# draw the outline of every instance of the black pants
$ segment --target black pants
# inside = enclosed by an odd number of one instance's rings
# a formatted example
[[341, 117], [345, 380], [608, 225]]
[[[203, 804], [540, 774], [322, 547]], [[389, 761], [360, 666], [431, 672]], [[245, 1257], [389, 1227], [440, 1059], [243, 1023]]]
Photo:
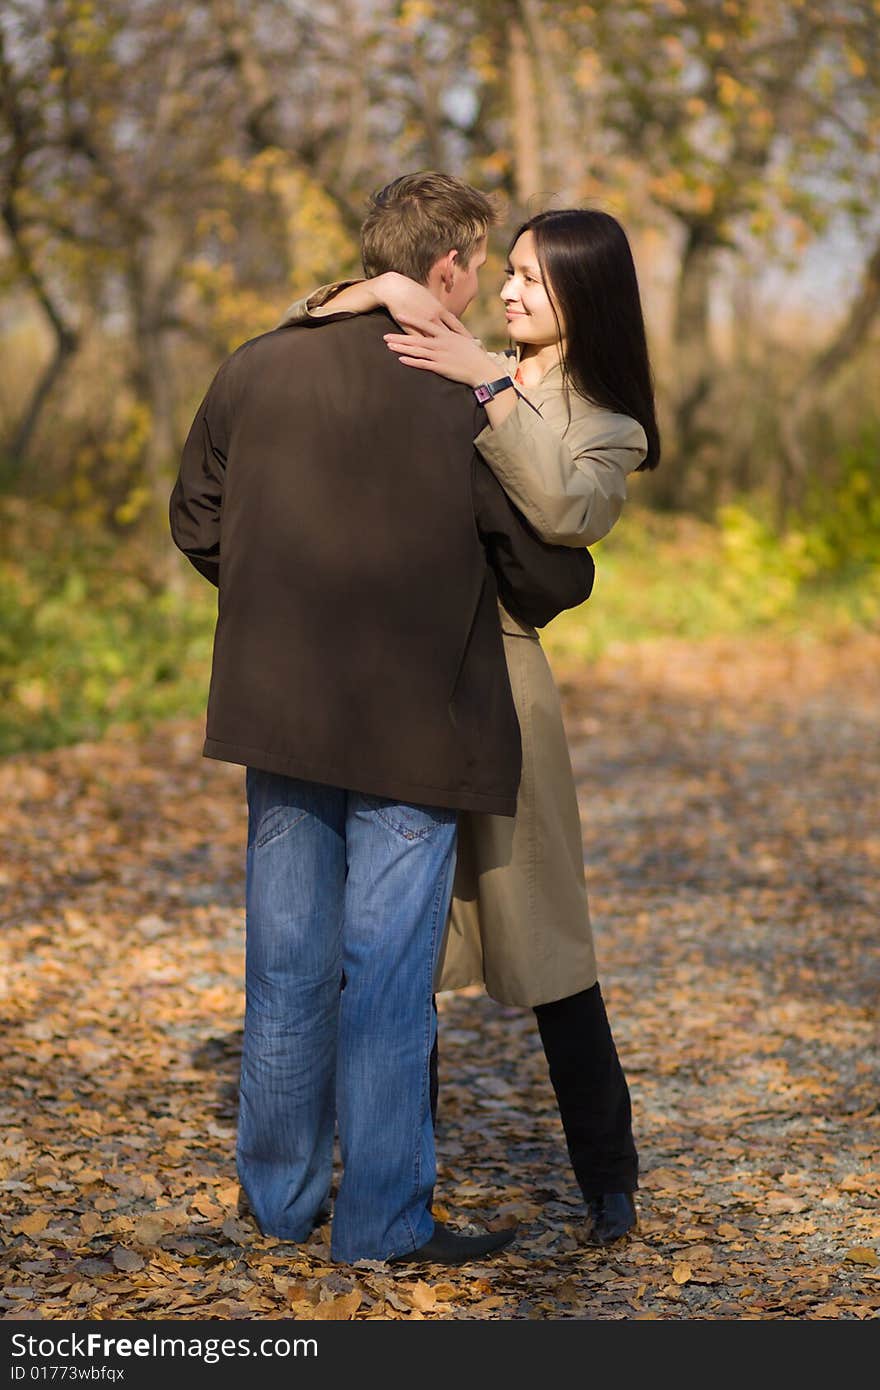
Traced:
[[[573, 1172], [586, 1199], [606, 1192], [635, 1191], [638, 1186], [638, 1157], [632, 1133], [630, 1097], [597, 981], [593, 987], [570, 997], [534, 1007], [541, 1039], [559, 1109]], [[436, 1124], [439, 1085], [438, 1068], [439, 1048], [436, 1041], [431, 1055], [430, 1088], [432, 1115]]]

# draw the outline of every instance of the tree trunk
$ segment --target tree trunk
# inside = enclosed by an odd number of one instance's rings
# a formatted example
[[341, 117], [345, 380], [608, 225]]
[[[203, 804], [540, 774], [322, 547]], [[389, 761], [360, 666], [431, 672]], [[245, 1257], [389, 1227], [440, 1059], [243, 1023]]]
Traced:
[[40, 418], [51, 396], [58, 386], [78, 346], [77, 336], [62, 329], [56, 330], [56, 343], [52, 357], [42, 372], [32, 393], [25, 412], [16, 429], [9, 446], [8, 458], [5, 462], [4, 472], [9, 480], [18, 480], [23, 473]]
[[714, 368], [709, 330], [709, 300], [716, 243], [703, 224], [689, 224], [681, 260], [675, 306], [672, 351], [674, 358], [673, 378], [676, 382], [672, 413], [674, 448], [658, 482], [657, 499], [660, 505], [676, 509], [691, 500], [693, 465], [701, 449], [716, 433], [705, 424], [702, 408], [710, 393], [714, 375]]
[[32, 256], [23, 238], [14, 199], [10, 191], [3, 203], [2, 216], [21, 272], [41, 306], [55, 339], [53, 355], [40, 376], [8, 445], [4, 472], [11, 481], [21, 478], [41, 415], [52, 394], [60, 382], [79, 344], [78, 334], [67, 324]]
[[163, 228], [139, 243], [129, 265], [128, 280], [132, 317], [132, 346], [135, 355], [131, 373], [132, 384], [138, 397], [149, 410], [150, 426], [142, 461], [143, 484], [149, 491], [148, 507], [144, 515], [144, 524], [149, 536], [155, 536], [160, 558], [156, 567], [156, 581], [174, 587], [180, 576], [177, 558], [168, 534], [167, 514], [168, 500], [180, 444], [175, 425], [175, 397], [173, 368], [169, 359], [167, 322], [172, 319], [181, 248], [176, 237]]
[[510, 117], [514, 156], [514, 187], [518, 213], [528, 215], [537, 210], [529, 204], [542, 188], [542, 171], [539, 117], [534, 65], [524, 28], [518, 19], [510, 21], [508, 58], [509, 68]]
[[570, 53], [566, 53], [564, 63], [556, 62], [547, 21], [553, 18], [542, 13], [541, 0], [518, 0], [518, 7], [532, 65], [533, 83], [538, 90], [535, 105], [537, 125], [535, 132], [540, 148], [540, 172], [547, 186], [539, 188], [548, 203], [551, 197], [566, 206], [576, 202], [584, 168], [584, 151], [589, 145], [588, 132], [575, 120], [566, 92], [567, 70], [570, 63]]
[[784, 524], [799, 496], [808, 472], [810, 459], [803, 441], [802, 426], [812, 404], [817, 396], [864, 343], [880, 309], [880, 239], [869, 258], [845, 319], [830, 343], [805, 371], [788, 400], [783, 403], [780, 419], [780, 435], [783, 459], [778, 501], [779, 522]]

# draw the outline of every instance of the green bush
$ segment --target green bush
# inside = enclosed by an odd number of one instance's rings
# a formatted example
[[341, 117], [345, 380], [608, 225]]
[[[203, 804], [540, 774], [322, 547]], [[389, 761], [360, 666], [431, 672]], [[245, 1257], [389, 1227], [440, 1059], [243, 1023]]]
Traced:
[[[132, 532], [112, 535], [94, 524], [34, 504], [0, 498], [0, 522], [6, 542], [0, 561], [0, 755], [99, 738], [111, 724], [140, 731], [163, 719], [204, 715], [216, 608], [216, 592], [188, 566], [167, 537], [167, 554]], [[865, 459], [856, 452], [845, 459], [833, 504], [825, 500], [784, 537], [777, 536], [756, 502], [724, 508], [714, 526], [686, 517], [657, 516], [631, 500], [616, 530], [593, 549], [597, 563], [596, 591], [588, 603], [558, 618], [543, 631], [550, 660], [581, 663], [621, 644], [679, 638], [691, 640], [762, 629], [791, 634], [877, 626], [880, 621], [880, 570], [877, 565], [876, 496], [864, 490]]]
[[[157, 589], [153, 558], [131, 537], [121, 539], [92, 528], [78, 528], [50, 509], [8, 500], [0, 504], [0, 523], [7, 541], [0, 563], [0, 755], [98, 738], [110, 724], [130, 724], [139, 730], [159, 719], [203, 712], [216, 604], [214, 591], [194, 574], [184, 573], [180, 589]], [[183, 571], [189, 568], [174, 552]]]
[[[699, 640], [712, 636], [771, 630], [781, 634], [842, 632], [856, 627], [875, 628], [880, 622], [880, 569], [863, 558], [857, 563], [840, 563], [816, 525], [798, 524], [779, 536], [770, 521], [771, 507], [757, 498], [720, 509], [714, 526], [689, 517], [652, 514], [631, 502], [612, 534], [592, 548], [597, 564], [596, 588], [588, 604], [561, 615], [544, 630], [548, 654], [562, 661], [594, 658], [615, 645], [672, 638]], [[869, 539], [863, 534], [858, 555], [869, 555]]]
[[746, 627], [763, 624], [781, 619], [793, 612], [804, 582], [816, 574], [817, 564], [810, 551], [806, 536], [801, 531], [791, 530], [779, 537], [768, 522], [744, 506], [729, 505], [719, 509], [718, 518], [721, 546], [721, 561], [718, 579], [721, 594]]
[[880, 564], [880, 424], [864, 429], [855, 442], [841, 451], [836, 478], [831, 483], [820, 477], [811, 480], [799, 522], [805, 532], [809, 551], [819, 572], [838, 575], [860, 575], [876, 569]]

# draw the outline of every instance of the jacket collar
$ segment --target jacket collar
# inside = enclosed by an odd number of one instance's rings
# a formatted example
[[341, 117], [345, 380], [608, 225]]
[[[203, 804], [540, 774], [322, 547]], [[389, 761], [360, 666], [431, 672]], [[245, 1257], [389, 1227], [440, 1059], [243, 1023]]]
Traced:
[[[543, 376], [539, 382], [528, 386], [517, 383], [517, 388], [531, 400], [537, 402], [541, 400], [549, 393], [564, 390], [564, 381], [561, 363], [555, 363]], [[513, 372], [518, 368], [521, 357], [521, 350], [517, 348], [505, 350], [504, 356], [509, 359]]]

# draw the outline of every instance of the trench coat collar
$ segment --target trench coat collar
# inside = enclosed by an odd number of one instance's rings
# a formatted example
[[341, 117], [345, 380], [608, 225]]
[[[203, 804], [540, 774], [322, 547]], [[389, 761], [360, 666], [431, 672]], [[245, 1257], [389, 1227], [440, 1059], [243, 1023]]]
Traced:
[[[516, 383], [517, 390], [535, 407], [539, 407], [550, 395], [566, 391], [561, 363], [557, 363], [548, 369], [538, 383], [530, 385]], [[508, 361], [511, 369], [511, 376], [518, 369], [522, 351], [518, 348], [506, 349], [501, 355]]]

